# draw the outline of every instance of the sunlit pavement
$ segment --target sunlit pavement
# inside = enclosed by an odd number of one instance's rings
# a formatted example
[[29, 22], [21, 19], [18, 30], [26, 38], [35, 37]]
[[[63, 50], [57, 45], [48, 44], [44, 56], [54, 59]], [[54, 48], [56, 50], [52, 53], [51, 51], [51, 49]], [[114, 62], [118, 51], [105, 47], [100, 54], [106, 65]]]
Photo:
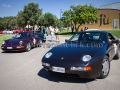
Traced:
[[[113, 60], [111, 63], [111, 69], [108, 77], [104, 79], [88, 79], [90, 80], [84, 79], [74, 78], [58, 76], [51, 74], [47, 73], [42, 67], [41, 62], [41, 60], [44, 55], [51, 47], [43, 47], [43, 46], [40, 48], [35, 48], [33, 49], [29, 52], [13, 52], [5, 53], [0, 50], [0, 90], [120, 90], [120, 69], [119, 71], [120, 64], [120, 60]], [[60, 37], [60, 43], [64, 43], [65, 39], [67, 39], [70, 37]], [[49, 42], [50, 38], [50, 36], [47, 37], [47, 42], [45, 43], [56, 43], [54, 42]]]

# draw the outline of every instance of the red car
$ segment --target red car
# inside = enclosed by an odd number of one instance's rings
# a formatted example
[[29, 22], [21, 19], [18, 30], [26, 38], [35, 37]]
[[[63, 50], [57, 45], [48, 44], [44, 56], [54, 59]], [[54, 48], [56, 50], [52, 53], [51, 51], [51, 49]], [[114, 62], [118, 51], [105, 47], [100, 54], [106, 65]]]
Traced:
[[32, 33], [24, 32], [20, 32], [22, 33], [17, 33], [13, 38], [3, 41], [2, 44], [1, 49], [4, 51], [28, 51], [32, 50], [30, 49], [37, 46], [40, 47], [41, 47], [42, 43], [42, 41], [39, 37], [35, 36], [35, 34], [31, 32]]
[[14, 30], [13, 32], [14, 34], [22, 32], [22, 30]]
[[3, 30], [0, 30], [0, 34], [3, 34]]
[[22, 31], [24, 32], [31, 32], [33, 30], [26, 29], [24, 30]]

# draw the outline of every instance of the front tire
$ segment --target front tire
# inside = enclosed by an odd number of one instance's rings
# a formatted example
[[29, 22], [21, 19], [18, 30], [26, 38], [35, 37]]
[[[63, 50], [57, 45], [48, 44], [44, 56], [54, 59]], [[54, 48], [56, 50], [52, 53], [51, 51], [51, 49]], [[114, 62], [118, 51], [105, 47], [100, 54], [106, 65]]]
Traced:
[[118, 48], [117, 53], [114, 57], [114, 59], [119, 59], [120, 57], [120, 48]]
[[29, 43], [28, 42], [26, 46], [26, 50], [28, 53], [31, 49], [31, 44]]
[[110, 62], [108, 56], [105, 56], [102, 63], [102, 70], [99, 78], [102, 79], [106, 78], [108, 76], [110, 69]]
[[41, 39], [38, 44], [38, 47], [41, 47], [43, 42], [42, 41]]

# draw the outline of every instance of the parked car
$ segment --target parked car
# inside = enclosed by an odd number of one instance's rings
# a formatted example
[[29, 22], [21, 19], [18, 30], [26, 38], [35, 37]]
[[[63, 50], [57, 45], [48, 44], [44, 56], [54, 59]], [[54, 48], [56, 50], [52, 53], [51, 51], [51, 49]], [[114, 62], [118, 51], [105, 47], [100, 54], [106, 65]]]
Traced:
[[42, 42], [46, 42], [46, 35], [44, 34], [39, 30], [35, 31], [35, 32], [38, 36], [39, 37], [41, 38]]
[[3, 34], [3, 30], [0, 30], [0, 34]]
[[102, 79], [107, 77], [109, 73], [110, 69], [110, 63], [112, 60], [113, 59], [119, 59], [120, 57], [120, 44], [119, 39], [118, 39], [113, 35], [110, 33], [106, 31], [95, 30], [91, 30], [89, 31], [79, 32], [72, 36], [69, 40], [65, 40], [66, 43], [61, 44], [55, 47], [54, 47], [46, 53], [42, 59], [42, 65], [46, 71], [61, 75], [72, 76], [83, 78], [102, 78]]
[[4, 30], [3, 33], [4, 34], [13, 34], [13, 30], [6, 29], [8, 30]]
[[42, 40], [38, 37], [37, 37], [33, 35], [35, 34], [26, 32], [22, 32], [17, 34], [12, 38], [4, 41], [2, 43], [1, 49], [4, 51], [29, 51], [32, 49], [30, 48], [37, 47], [35, 46], [41, 47], [42, 43]]
[[22, 30], [14, 30], [13, 33], [15, 34], [19, 33], [24, 31]]

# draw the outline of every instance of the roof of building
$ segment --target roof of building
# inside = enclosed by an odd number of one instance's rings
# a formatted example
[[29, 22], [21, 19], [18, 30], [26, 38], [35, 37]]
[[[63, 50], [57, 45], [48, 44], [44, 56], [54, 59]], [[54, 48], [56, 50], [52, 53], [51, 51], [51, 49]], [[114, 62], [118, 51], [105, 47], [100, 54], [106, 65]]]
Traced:
[[114, 3], [108, 4], [100, 6], [100, 9], [119, 9], [120, 11], [120, 2], [116, 2]]

